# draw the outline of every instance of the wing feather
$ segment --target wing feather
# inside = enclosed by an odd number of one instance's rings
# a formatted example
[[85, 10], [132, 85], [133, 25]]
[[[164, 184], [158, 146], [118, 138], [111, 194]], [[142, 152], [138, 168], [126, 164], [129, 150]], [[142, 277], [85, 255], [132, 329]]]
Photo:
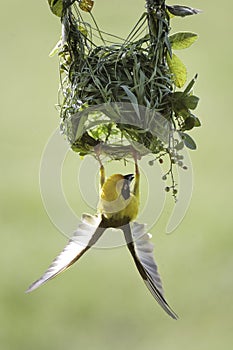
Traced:
[[147, 287], [150, 291], [153, 296], [160, 305], [172, 318], [177, 319], [178, 317], [168, 304], [165, 299], [160, 276], [158, 272], [158, 268], [153, 255], [153, 244], [151, 244], [149, 240], [152, 236], [146, 232], [146, 225], [135, 222], [124, 226], [123, 230], [128, 247], [133, 258], [137, 268]]
[[152, 236], [151, 234], [145, 232], [146, 226], [147, 225], [141, 224], [137, 224], [139, 223], [135, 222], [131, 224], [131, 229], [133, 241], [134, 241], [135, 251], [141, 263], [148, 272], [151, 277], [152, 280], [156, 286], [156, 287], [161, 294], [164, 295], [163, 287], [162, 286], [162, 282], [159, 274], [157, 265], [154, 259], [154, 255], [153, 254], [154, 250], [154, 246], [150, 241], [150, 240]]
[[84, 214], [82, 220], [74, 234], [74, 235], [69, 241], [67, 245], [61, 253], [57, 256], [44, 274], [30, 286], [26, 291], [27, 293], [34, 290], [63, 271], [69, 267], [81, 257], [98, 239], [101, 236], [105, 229], [100, 227], [101, 219], [101, 215], [95, 216]]

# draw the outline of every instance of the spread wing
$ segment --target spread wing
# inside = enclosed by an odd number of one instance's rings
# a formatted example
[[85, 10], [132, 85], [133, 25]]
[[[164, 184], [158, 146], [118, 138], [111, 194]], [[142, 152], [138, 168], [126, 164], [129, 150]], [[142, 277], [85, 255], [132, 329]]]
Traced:
[[150, 291], [153, 296], [156, 300], [161, 306], [172, 318], [177, 319], [178, 317], [173, 311], [165, 300], [160, 277], [157, 266], [154, 260], [153, 253], [153, 245], [149, 241], [151, 235], [145, 232], [146, 225], [133, 222], [122, 227], [127, 244], [129, 250], [133, 258], [137, 268], [147, 287]]
[[27, 293], [34, 290], [63, 271], [65, 270], [78, 260], [89, 248], [95, 244], [102, 234], [106, 228], [100, 227], [101, 219], [101, 215], [95, 216], [84, 214], [82, 220], [73, 236], [69, 241], [67, 245], [64, 249], [54, 260], [45, 273], [26, 290]]

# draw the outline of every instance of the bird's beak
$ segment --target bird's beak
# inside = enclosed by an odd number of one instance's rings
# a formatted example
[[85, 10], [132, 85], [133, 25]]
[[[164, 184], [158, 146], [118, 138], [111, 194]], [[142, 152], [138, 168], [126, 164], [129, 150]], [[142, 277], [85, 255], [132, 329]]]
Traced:
[[134, 174], [128, 174], [123, 177], [130, 182], [134, 179]]

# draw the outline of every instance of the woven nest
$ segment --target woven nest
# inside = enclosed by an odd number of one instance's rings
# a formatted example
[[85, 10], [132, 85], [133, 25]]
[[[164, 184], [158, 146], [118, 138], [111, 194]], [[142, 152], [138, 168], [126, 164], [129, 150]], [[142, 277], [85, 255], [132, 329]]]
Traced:
[[[183, 91], [176, 89], [184, 86], [187, 76], [186, 68], [173, 51], [177, 49], [189, 47], [196, 39], [198, 35], [191, 33], [177, 33], [169, 36], [170, 26], [170, 20], [172, 16], [187, 16], [200, 11], [183, 6], [167, 6], [164, 0], [146, 0], [146, 10], [126, 39], [102, 32], [97, 25], [92, 13], [93, 1], [89, 0], [71, 1], [63, 0], [63, 7], [60, 14], [62, 25], [62, 39], [58, 46], [58, 51], [60, 59], [61, 93], [59, 105], [61, 120], [61, 130], [71, 144], [72, 149], [81, 155], [94, 154], [96, 145], [101, 144], [102, 150], [112, 159], [125, 159], [131, 156], [132, 147], [137, 149], [141, 156], [148, 153], [154, 154], [157, 160], [167, 154], [173, 163], [179, 159], [178, 154], [179, 150], [186, 146], [192, 149], [196, 148], [195, 141], [185, 132], [200, 125], [200, 121], [192, 112], [197, 106], [199, 99], [191, 93], [196, 78], [191, 81]], [[82, 16], [88, 13], [89, 18], [85, 21]]]

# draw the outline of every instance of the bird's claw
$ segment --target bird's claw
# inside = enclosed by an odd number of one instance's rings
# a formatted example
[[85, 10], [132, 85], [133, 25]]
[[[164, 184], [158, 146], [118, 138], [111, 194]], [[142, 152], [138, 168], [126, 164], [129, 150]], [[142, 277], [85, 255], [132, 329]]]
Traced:
[[136, 149], [132, 147], [131, 154], [132, 152], [132, 156], [133, 158], [135, 163], [137, 163], [137, 161], [141, 159], [141, 156], [139, 152], [135, 150]]
[[102, 162], [100, 158], [102, 145], [101, 144], [100, 142], [99, 144], [98, 144], [94, 147], [94, 151], [96, 156], [96, 158], [100, 165], [100, 167], [104, 167], [103, 166]]

